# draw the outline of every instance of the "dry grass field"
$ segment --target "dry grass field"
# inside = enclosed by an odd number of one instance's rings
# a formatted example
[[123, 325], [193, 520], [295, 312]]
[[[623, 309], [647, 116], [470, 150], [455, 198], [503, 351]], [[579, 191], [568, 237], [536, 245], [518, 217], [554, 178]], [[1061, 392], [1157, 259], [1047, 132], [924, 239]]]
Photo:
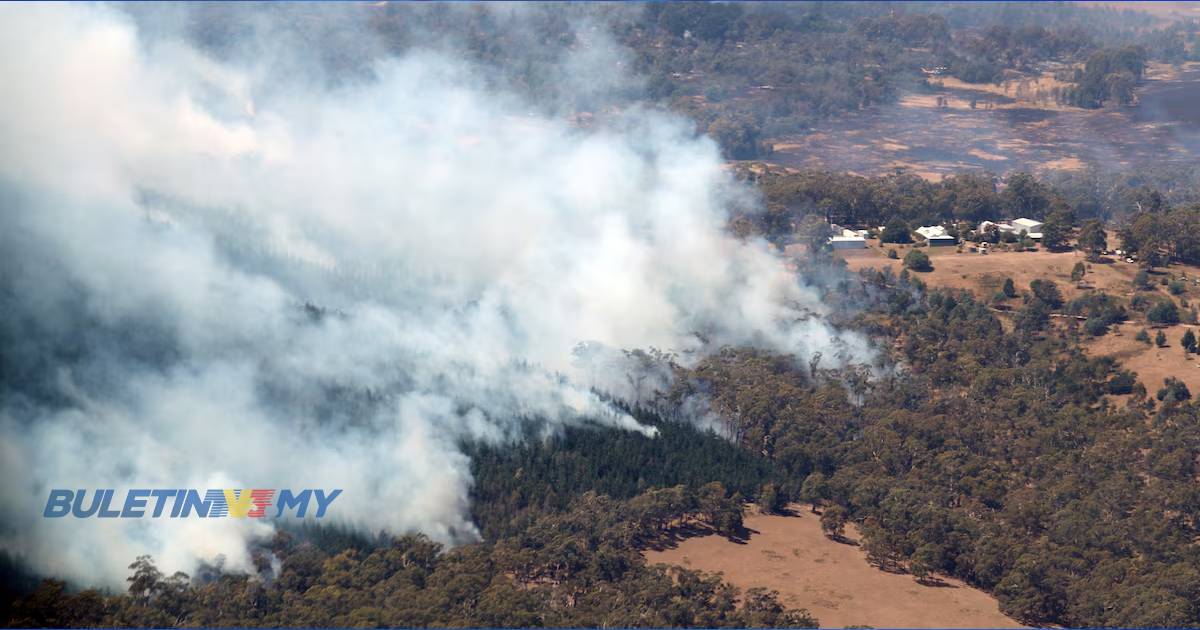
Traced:
[[1050, 72], [1035, 76], [1025, 76], [1009, 79], [996, 83], [970, 84], [951, 76], [938, 77], [930, 82], [950, 99], [949, 108], [970, 108], [970, 99], [974, 98], [977, 102], [976, 108], [983, 106], [1002, 109], [1010, 109], [1028, 107], [1061, 111], [1076, 110], [1077, 108], [1057, 104], [1053, 97], [1053, 90], [1067, 88], [1073, 85], [1057, 80]]
[[[919, 585], [911, 575], [888, 573], [869, 565], [859, 546], [835, 542], [822, 535], [818, 516], [799, 506], [792, 506], [798, 516], [748, 515], [745, 524], [752, 532], [747, 542], [734, 542], [715, 534], [686, 540], [673, 549], [646, 552], [647, 561], [723, 573], [726, 580], [742, 588], [761, 587], [778, 590], [784, 604], [806, 608], [819, 619], [821, 626], [834, 628], [858, 625], [877, 627], [1022, 627], [999, 612], [997, 601], [989, 595], [950, 578], [942, 578], [942, 586]], [[858, 538], [852, 526], [847, 532], [849, 539]]]
[[[1029, 252], [995, 251], [986, 255], [965, 252], [960, 254], [952, 247], [940, 248], [920, 248], [931, 257], [934, 268], [932, 272], [917, 274], [921, 279], [930, 285], [971, 290], [981, 297], [987, 298], [1000, 289], [1005, 277], [1011, 277], [1019, 289], [1027, 288], [1033, 279], [1049, 279], [1057, 282], [1067, 300], [1087, 290], [1077, 288], [1069, 278], [1075, 263], [1086, 260], [1081, 252], [1054, 253], [1042, 250]], [[1116, 261], [1091, 264], [1085, 278], [1088, 287], [1127, 297], [1131, 293], [1132, 281], [1138, 269], [1137, 265]], [[864, 250], [842, 250], [837, 254], [846, 261], [848, 270], [855, 271], [864, 267], [891, 268], [897, 273], [902, 269], [901, 260], [911, 247], [880, 246], [872, 241], [872, 247]], [[888, 259], [886, 255], [887, 248], [896, 248], [898, 259]]]
[[1162, 328], [1168, 340], [1168, 347], [1160, 348], [1137, 341], [1134, 337], [1143, 326], [1139, 324], [1125, 323], [1103, 337], [1095, 338], [1085, 342], [1084, 347], [1090, 354], [1114, 356], [1124, 367], [1136, 373], [1152, 395], [1161, 387], [1165, 378], [1174, 377], [1184, 382], [1193, 394], [1200, 394], [1200, 356], [1186, 354], [1178, 342], [1186, 330], [1191, 329], [1195, 334], [1200, 335], [1200, 326], [1179, 325]]

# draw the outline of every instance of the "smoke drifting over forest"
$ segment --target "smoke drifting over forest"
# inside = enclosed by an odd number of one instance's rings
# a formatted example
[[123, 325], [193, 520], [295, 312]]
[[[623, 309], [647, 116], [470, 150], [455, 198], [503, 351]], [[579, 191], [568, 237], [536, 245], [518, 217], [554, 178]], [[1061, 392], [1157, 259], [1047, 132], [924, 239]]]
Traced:
[[[133, 557], [150, 552], [168, 574], [224, 554], [227, 568], [249, 568], [246, 542], [272, 533], [269, 521], [41, 518], [50, 487], [343, 488], [329, 517], [372, 530], [419, 531], [451, 544], [478, 537], [467, 515], [470, 468], [458, 445], [464, 439], [502, 442], [572, 424], [594, 422], [651, 432], [592, 393], [594, 389], [633, 399], [622, 349], [658, 348], [675, 352], [684, 362], [724, 344], [752, 344], [835, 361], [866, 361], [871, 354], [862, 338], [840, 334], [819, 318], [823, 308], [762, 241], [739, 242], [724, 231], [728, 209], [756, 201], [724, 172], [716, 145], [682, 120], [650, 111], [628, 112], [597, 128], [583, 131], [514, 96], [483, 87], [485, 72], [441, 53], [417, 51], [375, 62], [369, 79], [333, 83], [311, 80], [274, 54], [257, 63], [218, 61], [170, 34], [140, 32], [132, 18], [109, 6], [7, 6], [0, 8], [1, 73], [7, 86], [0, 107], [0, 464], [0, 546], [37, 570], [90, 583], [120, 584]], [[565, 63], [580, 84], [611, 85], [620, 54], [598, 41]]]

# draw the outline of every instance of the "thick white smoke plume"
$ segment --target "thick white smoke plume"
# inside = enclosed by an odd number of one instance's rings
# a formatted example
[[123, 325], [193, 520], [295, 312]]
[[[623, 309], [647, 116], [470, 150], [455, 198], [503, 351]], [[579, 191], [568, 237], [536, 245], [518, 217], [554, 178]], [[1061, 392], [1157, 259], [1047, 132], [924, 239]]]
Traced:
[[120, 584], [133, 557], [150, 552], [165, 571], [186, 570], [223, 553], [230, 568], [247, 568], [246, 541], [271, 534], [269, 521], [41, 518], [49, 488], [343, 488], [329, 516], [373, 530], [424, 532], [441, 541], [462, 542], [477, 536], [468, 515], [469, 463], [458, 447], [462, 439], [519, 440], [524, 421], [546, 432], [584, 421], [649, 431], [590, 392], [594, 387], [629, 396], [628, 379], [612, 361], [618, 349], [653, 347], [675, 351], [686, 360], [721, 344], [754, 344], [834, 360], [867, 360], [868, 350], [860, 338], [840, 336], [820, 319], [821, 303], [798, 284], [764, 243], [735, 241], [724, 230], [728, 206], [751, 201], [725, 173], [715, 145], [672, 117], [642, 111], [587, 132], [556, 118], [532, 116], [528, 102], [481, 88], [480, 70], [430, 52], [378, 61], [371, 79], [320, 90], [255, 67], [221, 64], [176, 39], [145, 37], [124, 14], [101, 5], [0, 6], [0, 253], [0, 397], [0, 546], [40, 571], [92, 583]]

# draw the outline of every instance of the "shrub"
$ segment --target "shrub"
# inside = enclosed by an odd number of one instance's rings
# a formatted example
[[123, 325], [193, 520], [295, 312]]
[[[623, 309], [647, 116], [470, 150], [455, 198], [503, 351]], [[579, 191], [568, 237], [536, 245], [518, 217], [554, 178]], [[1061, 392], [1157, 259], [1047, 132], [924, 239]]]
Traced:
[[787, 502], [787, 498], [778, 489], [774, 483], [767, 483], [762, 488], [757, 499], [760, 510], [765, 513], [770, 514], [778, 514], [783, 512]]
[[1159, 348], [1166, 347], [1167, 343], [1166, 334], [1161, 330], [1156, 333], [1155, 339], [1155, 343]]
[[1178, 308], [1173, 302], [1164, 299], [1157, 302], [1147, 312], [1147, 318], [1151, 323], [1168, 325], [1178, 323], [1180, 319]]
[[1181, 338], [1181, 345], [1185, 350], [1187, 352], [1197, 352], [1197, 340], [1195, 335], [1191, 329], [1188, 329]]
[[1055, 283], [1052, 281], [1038, 279], [1031, 282], [1030, 287], [1035, 297], [1039, 299], [1052, 308], [1060, 308], [1063, 304], [1063, 299], [1061, 294]]
[[890, 249], [890, 247], [887, 251], [887, 258], [892, 259], [898, 259], [898, 255], [895, 249]]
[[1168, 404], [1185, 401], [1191, 398], [1190, 392], [1185, 384], [1181, 381], [1173, 377], [1169, 377], [1164, 380], [1164, 387], [1159, 390], [1156, 394], [1156, 398], [1161, 401]]
[[1019, 331], [1032, 332], [1043, 330], [1049, 322], [1050, 316], [1050, 310], [1046, 304], [1040, 300], [1032, 300], [1021, 309], [1014, 320], [1014, 324]]
[[848, 521], [848, 514], [845, 508], [838, 505], [834, 505], [825, 509], [820, 519], [820, 526], [825, 535], [834, 540], [839, 540], [843, 537], [845, 525]]
[[1147, 330], [1141, 329], [1135, 336], [1135, 340], [1149, 345], [1151, 342], [1151, 340]]
[[1102, 319], [1098, 317], [1091, 317], [1085, 321], [1084, 326], [1085, 331], [1090, 335], [1095, 337], [1102, 336], [1108, 332], [1108, 324]]
[[1186, 283], [1181, 280], [1174, 280], [1169, 282], [1168, 287], [1169, 292], [1173, 295], [1179, 295], [1183, 293], [1186, 289]]
[[1017, 296], [1017, 293], [1012, 278], [1005, 278], [1002, 290], [1005, 296], [1009, 298], [1013, 298]]
[[1117, 299], [1102, 292], [1092, 291], [1072, 300], [1066, 305], [1065, 312], [1071, 315], [1082, 316], [1088, 318], [1097, 318], [1103, 321], [1107, 326], [1127, 320], [1127, 312]]
[[1107, 384], [1107, 388], [1110, 394], [1118, 395], [1129, 394], [1133, 392], [1134, 387], [1137, 383], [1137, 379], [1135, 374], [1127, 370], [1121, 370], [1112, 376], [1110, 380]]
[[1146, 270], [1139, 270], [1135, 276], [1133, 282], [1134, 288], [1141, 290], [1149, 290], [1153, 287], [1149, 275]]
[[913, 271], [924, 272], [932, 271], [933, 267], [928, 256], [924, 252], [917, 250], [911, 250], [904, 258], [903, 263], [905, 267]]

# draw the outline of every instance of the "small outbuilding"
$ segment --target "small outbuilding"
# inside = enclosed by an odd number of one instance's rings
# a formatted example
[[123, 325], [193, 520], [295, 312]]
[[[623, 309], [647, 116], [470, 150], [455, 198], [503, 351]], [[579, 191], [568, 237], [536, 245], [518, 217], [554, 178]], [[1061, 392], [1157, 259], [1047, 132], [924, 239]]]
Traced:
[[830, 228], [834, 235], [830, 237], [829, 242], [832, 248], [836, 250], [857, 249], [864, 249], [867, 247], [866, 238], [867, 232], [864, 230], [854, 230], [843, 228], [835, 224], [831, 224]]
[[1018, 234], [1025, 232], [1031, 238], [1037, 240], [1042, 237], [1042, 230], [1044, 222], [1026, 218], [1018, 218], [1011, 222], [1014, 232]]
[[867, 246], [866, 239], [861, 236], [856, 235], [852, 236], [835, 236], [830, 238], [829, 242], [832, 248], [836, 250], [855, 249], [865, 249]]

